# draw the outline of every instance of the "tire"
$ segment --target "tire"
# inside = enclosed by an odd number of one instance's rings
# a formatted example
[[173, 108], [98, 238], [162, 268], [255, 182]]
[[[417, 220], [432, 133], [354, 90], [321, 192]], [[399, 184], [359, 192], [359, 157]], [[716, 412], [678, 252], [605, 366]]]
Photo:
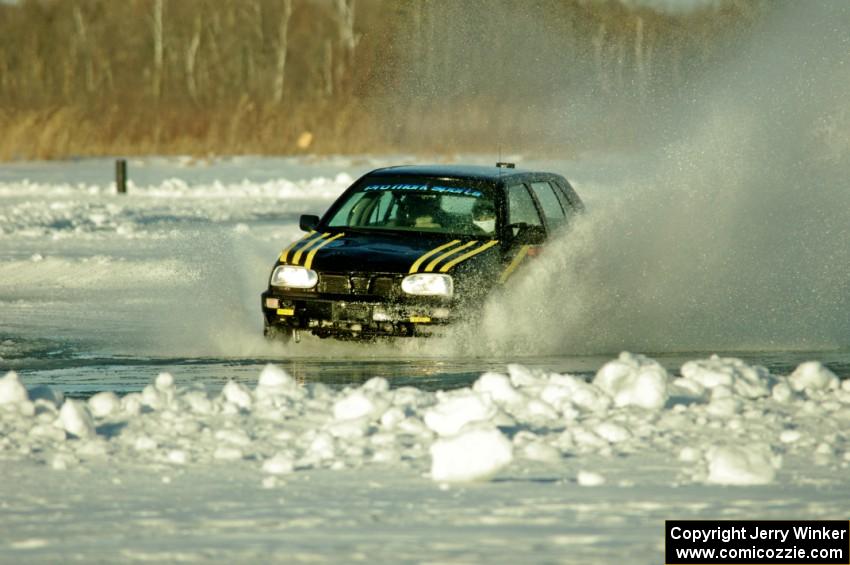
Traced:
[[273, 342], [286, 344], [292, 341], [294, 330], [289, 328], [265, 324], [264, 327], [264, 336], [268, 341]]

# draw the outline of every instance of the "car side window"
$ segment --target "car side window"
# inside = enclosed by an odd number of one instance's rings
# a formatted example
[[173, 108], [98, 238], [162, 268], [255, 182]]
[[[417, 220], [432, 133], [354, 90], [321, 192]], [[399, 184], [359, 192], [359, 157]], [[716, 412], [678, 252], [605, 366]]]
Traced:
[[562, 206], [568, 217], [581, 212], [584, 210], [584, 206], [571, 186], [562, 182], [556, 182], [556, 193], [561, 202]]
[[361, 227], [373, 225], [379, 225], [383, 222], [390, 204], [391, 193], [364, 193], [358, 194], [351, 198], [327, 224], [332, 227], [343, 226]]
[[565, 214], [557, 195], [550, 183], [543, 181], [531, 182], [531, 187], [540, 204], [547, 221], [552, 227], [557, 227], [563, 224], [565, 220]]
[[575, 211], [573, 206], [563, 189], [559, 184], [555, 190], [555, 193], [567, 217], [570, 217]]
[[346, 202], [328, 223], [329, 226], [334, 227], [346, 225], [350, 225], [354, 226], [361, 225], [363, 216], [368, 215], [368, 211], [376, 197], [374, 194], [365, 193], [361, 192], [356, 194]]
[[514, 224], [523, 223], [534, 226], [542, 226], [542, 222], [531, 195], [526, 187], [520, 183], [516, 185], [511, 185], [507, 187], [508, 204], [508, 224]]

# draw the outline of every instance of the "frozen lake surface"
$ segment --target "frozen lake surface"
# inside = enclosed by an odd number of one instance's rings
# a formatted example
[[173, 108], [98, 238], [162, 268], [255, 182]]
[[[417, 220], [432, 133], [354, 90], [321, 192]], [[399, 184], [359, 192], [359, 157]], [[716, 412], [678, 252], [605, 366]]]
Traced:
[[[376, 165], [406, 161], [405, 157], [318, 160], [244, 158], [208, 163], [163, 158], [130, 161], [130, 195], [112, 195], [110, 160], [14, 164], [0, 169], [0, 378], [0, 552], [0, 561], [115, 560], [214, 561], [316, 560], [521, 562], [659, 562], [664, 518], [846, 518], [850, 456], [850, 350], [825, 339], [790, 348], [783, 332], [735, 347], [710, 339], [703, 350], [661, 335], [657, 327], [626, 327], [621, 304], [586, 327], [593, 340], [568, 331], [572, 302], [536, 316], [537, 329], [498, 322], [518, 301], [495, 305], [491, 325], [441, 339], [364, 345], [305, 338], [299, 345], [270, 345], [262, 339], [259, 299], [275, 255], [296, 235], [298, 214], [321, 212], [358, 175]], [[627, 159], [590, 159], [539, 164], [569, 177], [589, 204], [605, 201], [622, 176]], [[644, 357], [612, 349], [631, 334]], [[523, 302], [549, 294], [539, 286]], [[572, 244], [555, 242], [554, 258]]]

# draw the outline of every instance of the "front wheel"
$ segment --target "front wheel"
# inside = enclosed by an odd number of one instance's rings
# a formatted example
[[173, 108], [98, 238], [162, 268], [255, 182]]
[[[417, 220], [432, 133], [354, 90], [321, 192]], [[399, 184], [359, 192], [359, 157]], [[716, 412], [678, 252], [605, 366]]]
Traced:
[[264, 327], [264, 336], [268, 341], [273, 342], [287, 344], [293, 339], [294, 330], [291, 328], [276, 326], [265, 324]]

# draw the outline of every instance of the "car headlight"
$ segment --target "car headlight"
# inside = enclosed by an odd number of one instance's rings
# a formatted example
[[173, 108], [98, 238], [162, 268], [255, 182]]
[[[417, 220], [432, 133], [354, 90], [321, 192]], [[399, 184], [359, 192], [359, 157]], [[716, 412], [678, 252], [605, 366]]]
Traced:
[[315, 271], [298, 266], [284, 265], [280, 265], [274, 269], [271, 279], [271, 285], [293, 288], [312, 288], [318, 283], [318, 276]]
[[424, 296], [440, 296], [451, 297], [453, 294], [453, 281], [451, 276], [443, 274], [423, 273], [406, 276], [402, 281], [401, 286], [402, 290], [407, 294]]

